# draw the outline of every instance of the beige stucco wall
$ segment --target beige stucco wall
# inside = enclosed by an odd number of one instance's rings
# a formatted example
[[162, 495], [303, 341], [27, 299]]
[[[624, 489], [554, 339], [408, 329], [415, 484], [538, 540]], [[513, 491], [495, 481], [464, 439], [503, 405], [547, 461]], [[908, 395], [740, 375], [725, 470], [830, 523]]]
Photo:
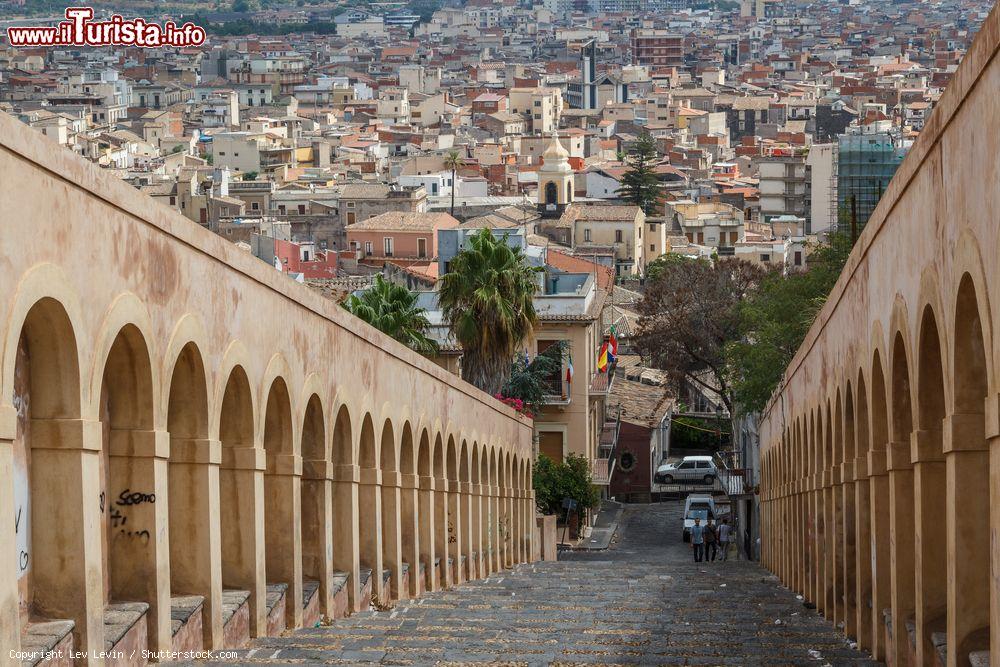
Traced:
[[[466, 576], [479, 576], [524, 558], [535, 514], [530, 492], [531, 424], [500, 403], [366, 325], [327, 300], [6, 116], [0, 113], [0, 346], [0, 513], [24, 518], [0, 529], [0, 647], [18, 646], [25, 619], [17, 608], [33, 604], [47, 615], [76, 621], [76, 649], [103, 648], [103, 613], [109, 593], [102, 572], [132, 581], [120, 589], [151, 604], [147, 617], [151, 647], [168, 648], [171, 587], [187, 551], [203, 559], [188, 583], [206, 596], [206, 646], [220, 647], [219, 607], [223, 587], [244, 587], [251, 592], [251, 631], [263, 635], [264, 585], [276, 580], [288, 584], [289, 625], [300, 623], [303, 573], [326, 577], [335, 569], [349, 573], [352, 608], [362, 608], [357, 568], [366, 559], [392, 569], [395, 594], [402, 562], [410, 562], [413, 582], [417, 556], [426, 559], [429, 540], [455, 556], [468, 555]], [[130, 514], [129, 529], [146, 537], [123, 553], [107, 535], [108, 499], [118, 498], [124, 489], [157, 496]], [[182, 396], [169, 397], [181, 353], [202, 363], [205, 378]], [[27, 396], [14, 394], [18, 342], [26, 325], [31, 372]], [[134, 422], [107, 432], [101, 392], [118, 396], [117, 413]], [[454, 499], [438, 524], [431, 521], [417, 492]], [[185, 427], [198, 433], [170, 433], [169, 411], [205, 417]], [[199, 520], [181, 521], [175, 510], [197, 499]], [[457, 524], [455, 546], [442, 537], [447, 523]], [[247, 409], [222, 409], [227, 395]], [[22, 600], [28, 587], [25, 576], [31, 576], [34, 599]], [[315, 440], [307, 452], [301, 442], [307, 430]], [[497, 532], [494, 520], [504, 521], [511, 530]], [[131, 352], [111, 352], [125, 340]], [[225, 435], [229, 423], [244, 435]], [[110, 357], [118, 361], [103, 381]], [[310, 404], [312, 427], [303, 427]], [[29, 565], [21, 572], [22, 550]]]
[[[1000, 655], [1000, 502], [1000, 417], [998, 328], [1000, 172], [996, 157], [1000, 149], [1000, 65], [995, 54], [1000, 43], [1000, 14], [994, 9], [862, 234], [839, 281], [786, 372], [784, 382], [764, 414], [760, 430], [763, 464], [763, 557], [766, 564], [835, 622], [845, 622], [845, 632], [891, 663], [933, 664], [932, 630], [947, 629], [947, 664], [960, 664], [986, 641], [994, 663]], [[916, 645], [910, 644], [905, 621], [916, 624]], [[891, 610], [891, 633], [883, 622], [883, 609]]]
[[[627, 270], [623, 268], [622, 272], [640, 275], [644, 274], [646, 254], [643, 250], [646, 233], [644, 229], [645, 216], [641, 214], [635, 221], [592, 221], [578, 220], [574, 221], [574, 236], [576, 244], [606, 246], [614, 246], [616, 260], [623, 262], [631, 258], [632, 264]], [[616, 241], [618, 231], [622, 231], [621, 242]], [[587, 241], [586, 230], [590, 229], [590, 239]]]
[[592, 321], [582, 322], [542, 322], [536, 328], [533, 339], [529, 342], [532, 356], [537, 352], [538, 341], [551, 340], [569, 340], [574, 369], [573, 379], [568, 385], [565, 381], [565, 364], [563, 372], [563, 386], [569, 400], [566, 405], [548, 405], [534, 420], [534, 432], [559, 432], [563, 434], [563, 455], [575, 454], [591, 460], [596, 457], [595, 411], [601, 410], [601, 422], [603, 422], [603, 401], [590, 395], [590, 385], [596, 366], [596, 352], [598, 324]]

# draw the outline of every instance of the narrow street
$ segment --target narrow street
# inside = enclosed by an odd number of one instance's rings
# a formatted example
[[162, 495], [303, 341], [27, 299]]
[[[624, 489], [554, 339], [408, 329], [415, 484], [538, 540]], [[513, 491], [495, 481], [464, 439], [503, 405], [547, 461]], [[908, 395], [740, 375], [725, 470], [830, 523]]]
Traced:
[[627, 506], [611, 548], [603, 552], [565, 554], [559, 562], [528, 565], [414, 601], [405, 601], [389, 612], [365, 612], [340, 621], [330, 627], [299, 630], [286, 637], [260, 639], [240, 656], [240, 663], [282, 662], [350, 664], [443, 665], [498, 663], [517, 665], [634, 664], [639, 665], [833, 665], [876, 664], [850, 646], [824, 619], [808, 609], [761, 567], [744, 562], [693, 563], [691, 548], [681, 540], [681, 502]]

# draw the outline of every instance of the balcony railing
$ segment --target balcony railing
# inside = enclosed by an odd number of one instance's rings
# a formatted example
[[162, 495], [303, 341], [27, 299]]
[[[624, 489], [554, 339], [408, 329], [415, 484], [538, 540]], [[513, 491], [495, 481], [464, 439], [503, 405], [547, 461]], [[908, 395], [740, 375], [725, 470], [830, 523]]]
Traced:
[[613, 470], [614, 463], [614, 459], [604, 459], [598, 458], [593, 461], [592, 468], [592, 483], [595, 485], [605, 486], [610, 484], [611, 474]]
[[733, 469], [722, 467], [718, 467], [718, 482], [722, 489], [731, 498], [750, 494], [752, 491], [746, 483], [746, 478], [747, 470], [740, 468]]
[[593, 397], [607, 396], [613, 382], [616, 362], [613, 362], [606, 372], [599, 371], [595, 371], [591, 381], [590, 394]]
[[593, 460], [592, 469], [592, 480], [595, 485], [609, 485], [615, 468], [617, 448], [620, 426], [620, 418], [621, 412], [620, 407], [608, 408], [605, 414], [605, 420], [600, 435], [598, 445], [598, 456]]
[[561, 380], [557, 382], [548, 383], [544, 397], [544, 403], [547, 405], [568, 405], [571, 401], [571, 390], [572, 384]]

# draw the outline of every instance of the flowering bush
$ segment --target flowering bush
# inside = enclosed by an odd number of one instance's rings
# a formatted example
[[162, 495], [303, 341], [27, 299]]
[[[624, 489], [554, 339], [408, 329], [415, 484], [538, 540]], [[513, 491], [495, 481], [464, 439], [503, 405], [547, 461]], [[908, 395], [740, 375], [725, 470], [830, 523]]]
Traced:
[[530, 418], [534, 418], [534, 414], [521, 398], [505, 396], [498, 392], [494, 397], [503, 403], [511, 407], [516, 411], [525, 415]]

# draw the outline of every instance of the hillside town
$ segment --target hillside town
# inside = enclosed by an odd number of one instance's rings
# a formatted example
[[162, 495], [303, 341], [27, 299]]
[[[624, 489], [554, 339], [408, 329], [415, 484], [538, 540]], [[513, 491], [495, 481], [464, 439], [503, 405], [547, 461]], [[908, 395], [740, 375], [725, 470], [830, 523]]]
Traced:
[[[443, 321], [436, 288], [455, 257], [483, 228], [504, 239], [544, 275], [534, 301], [540, 321], [521, 346], [527, 359], [564, 340], [573, 351], [551, 379], [544, 410], [534, 418], [538, 451], [560, 461], [571, 452], [588, 459], [605, 497], [648, 500], [656, 493], [655, 469], [668, 455], [671, 417], [684, 414], [721, 423], [730, 413], [710, 384], [676, 383], [642, 362], [630, 343], [647, 266], [665, 256], [700, 258], [736, 257], [782, 273], [805, 269], [813, 244], [838, 228], [856, 238], [946, 86], [990, 7], [984, 1], [801, 3], [766, 0], [691, 4], [677, 0], [473, 0], [441, 4], [421, 17], [403, 2], [247, 7], [172, 17], [202, 23], [209, 36], [203, 46], [183, 48], [37, 48], [0, 45], [0, 110], [302, 283], [338, 301], [371, 286], [376, 275], [415, 292], [430, 321], [436, 363], [459, 374], [463, 349]], [[646, 167], [657, 195], [641, 202], [622, 196], [638, 145], [647, 140]], [[730, 442], [744, 493], [758, 484], [753, 443]], [[25, 3], [6, 2], [6, 26], [54, 24], [62, 17], [16, 16]], [[613, 367], [601, 366], [601, 348], [614, 338]], [[619, 461], [624, 451], [645, 464], [624, 470]], [[226, 35], [233, 22], [250, 28], [252, 34]]]

